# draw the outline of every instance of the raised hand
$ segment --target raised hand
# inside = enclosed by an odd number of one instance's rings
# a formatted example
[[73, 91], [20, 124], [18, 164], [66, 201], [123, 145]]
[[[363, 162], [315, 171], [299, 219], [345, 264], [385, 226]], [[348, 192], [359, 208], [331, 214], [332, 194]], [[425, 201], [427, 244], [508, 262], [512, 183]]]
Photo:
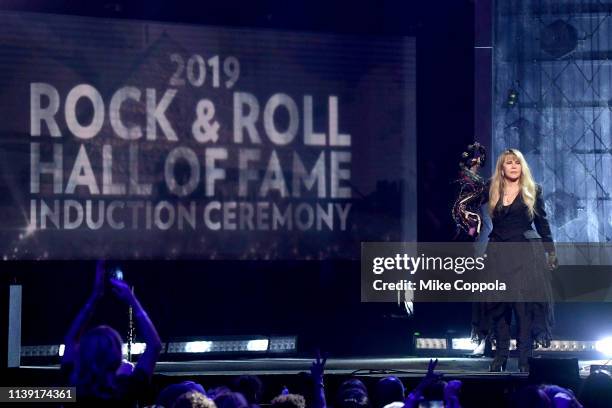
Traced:
[[442, 378], [443, 374], [441, 373], [435, 373], [435, 369], [438, 363], [438, 359], [430, 359], [427, 372], [425, 376], [413, 391], [408, 395], [404, 401], [405, 405], [405, 408], [416, 408], [421, 400], [424, 389], [431, 384], [435, 383]]
[[327, 356], [321, 359], [321, 353], [317, 348], [315, 359], [312, 364], [310, 370], [313, 383], [314, 387], [314, 391], [313, 408], [325, 408], [327, 407], [324, 389], [323, 376], [327, 359]]
[[435, 369], [438, 363], [438, 358], [434, 359], [436, 360], [430, 359], [428, 366], [428, 370], [425, 379], [434, 380], [431, 382], [439, 380], [443, 375], [442, 373], [435, 373]]
[[327, 359], [327, 355], [323, 358], [322, 358], [319, 350], [317, 348], [316, 353], [316, 355], [315, 359], [312, 364], [310, 370], [313, 380], [320, 379], [322, 379], [324, 372], [325, 366]]
[[115, 279], [110, 279], [110, 282], [113, 294], [119, 299], [124, 302], [128, 304], [132, 304], [134, 300], [134, 296], [129, 286], [123, 281]]

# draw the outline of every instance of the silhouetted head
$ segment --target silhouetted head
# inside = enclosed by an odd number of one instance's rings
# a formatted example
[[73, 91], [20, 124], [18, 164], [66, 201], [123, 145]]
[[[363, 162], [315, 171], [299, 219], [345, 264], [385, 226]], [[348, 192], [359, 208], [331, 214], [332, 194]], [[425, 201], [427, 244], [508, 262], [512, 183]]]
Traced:
[[257, 376], [247, 375], [243, 375], [238, 377], [234, 380], [233, 387], [234, 390], [243, 394], [249, 404], [258, 404], [262, 394], [263, 390], [263, 385], [261, 381]]
[[189, 391], [179, 396], [174, 403], [170, 408], [217, 408], [213, 400], [210, 399], [203, 394], [199, 392], [195, 391]]
[[122, 362], [122, 341], [120, 335], [112, 328], [108, 326], [99, 326], [88, 331], [81, 337], [78, 348], [78, 355], [72, 380], [73, 384], [77, 387], [77, 391], [79, 395], [88, 396], [106, 399], [110, 398], [114, 395], [116, 374]]
[[219, 387], [210, 388], [207, 392], [207, 394], [211, 399], [216, 400], [216, 398], [223, 394], [227, 394], [232, 392], [228, 387], [224, 386], [217, 386]]
[[527, 386], [518, 391], [516, 395], [514, 403], [514, 407], [519, 408], [554, 408], [551, 401], [546, 394], [543, 389], [537, 386]]
[[248, 404], [245, 398], [241, 393], [235, 392], [227, 392], [219, 395], [214, 399], [215, 405], [216, 403], [217, 408], [247, 408]]
[[404, 400], [404, 394], [405, 390], [401, 381], [396, 376], [389, 376], [381, 379], [376, 383], [375, 391], [376, 405], [379, 407], [383, 407], [390, 403]]
[[367, 394], [367, 389], [364, 383], [360, 380], [356, 378], [352, 378], [343, 382], [339, 388], [338, 393], [339, 394], [340, 394], [346, 390], [351, 389], [359, 389], [363, 391], [363, 392]]
[[[343, 405], [346, 394], [355, 391], [359, 391], [366, 396], [367, 403], [369, 406], [369, 401], [367, 389], [364, 383], [360, 380], [356, 378], [350, 378], [352, 379], [345, 380], [340, 386], [336, 395], [336, 402], [335, 406], [339, 407]], [[359, 399], [362, 399], [356, 395], [352, 395], [349, 399], [356, 397]]]
[[590, 374], [584, 382], [579, 396], [579, 400], [585, 407], [592, 408], [608, 407], [612, 406], [612, 376], [605, 371], [597, 371]]
[[196, 392], [201, 394], [206, 395], [204, 388], [199, 384], [192, 381], [186, 381], [176, 384], [172, 384], [164, 388], [159, 394], [156, 401], [156, 405], [167, 407], [172, 407], [179, 396], [180, 396], [189, 392]]
[[552, 403], [553, 399], [557, 394], [562, 393], [566, 394], [571, 397], [574, 397], [574, 394], [572, 390], [555, 385], [550, 384], [546, 384], [539, 387], [545, 392], [545, 393]]
[[426, 400], [433, 401], [439, 401], [444, 400], [444, 392], [447, 382], [442, 380], [439, 380], [427, 385], [423, 390], [423, 396]]
[[274, 398], [271, 402], [271, 408], [305, 408], [306, 406], [305, 400], [303, 396], [298, 394], [286, 394], [284, 395], [280, 395]]
[[370, 405], [369, 399], [366, 392], [358, 388], [351, 388], [345, 390], [338, 396], [337, 403], [337, 408], [368, 408]]

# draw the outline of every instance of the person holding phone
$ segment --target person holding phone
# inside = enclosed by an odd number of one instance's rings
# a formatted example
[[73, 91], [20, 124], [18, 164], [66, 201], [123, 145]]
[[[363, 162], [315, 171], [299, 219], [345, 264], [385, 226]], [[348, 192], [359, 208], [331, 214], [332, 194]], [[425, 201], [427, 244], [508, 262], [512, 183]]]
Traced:
[[[62, 370], [70, 385], [76, 387], [77, 404], [81, 406], [104, 406], [133, 407], [149, 385], [161, 347], [161, 341], [153, 324], [140, 303], [130, 288], [115, 271], [107, 270], [103, 261], [97, 261], [94, 287], [90, 297], [73, 322], [65, 338], [65, 350], [62, 361]], [[99, 326], [86, 331], [87, 326], [100, 299], [110, 292], [118, 300], [133, 308], [136, 324], [147, 346], [132, 372], [125, 373], [122, 363], [122, 338], [116, 330], [108, 326]]]

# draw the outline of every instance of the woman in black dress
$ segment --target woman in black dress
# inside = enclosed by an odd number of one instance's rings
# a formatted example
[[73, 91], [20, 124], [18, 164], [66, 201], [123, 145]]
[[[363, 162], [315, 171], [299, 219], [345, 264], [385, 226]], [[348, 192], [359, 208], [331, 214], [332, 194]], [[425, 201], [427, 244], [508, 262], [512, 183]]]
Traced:
[[[535, 343], [546, 348], [550, 345], [553, 320], [552, 301], [552, 291], [550, 285], [549, 270], [556, 268], [556, 260], [550, 228], [547, 220], [541, 186], [535, 184], [528, 165], [522, 153], [515, 149], [508, 149], [502, 153], [498, 159], [493, 176], [488, 186], [488, 205], [493, 225], [489, 238], [489, 243], [526, 243], [519, 245], [489, 245], [487, 253], [494, 266], [494, 274], [504, 279], [508, 279], [512, 286], [511, 298], [504, 302], [485, 303], [482, 307], [482, 313], [478, 321], [474, 322], [479, 333], [492, 332], [496, 347], [495, 357], [490, 367], [490, 371], [501, 371], [505, 369], [510, 347], [510, 327], [513, 313], [518, 326], [517, 347], [519, 355], [519, 371], [528, 371], [528, 359], [531, 355]], [[544, 300], [534, 302], [534, 298]]]

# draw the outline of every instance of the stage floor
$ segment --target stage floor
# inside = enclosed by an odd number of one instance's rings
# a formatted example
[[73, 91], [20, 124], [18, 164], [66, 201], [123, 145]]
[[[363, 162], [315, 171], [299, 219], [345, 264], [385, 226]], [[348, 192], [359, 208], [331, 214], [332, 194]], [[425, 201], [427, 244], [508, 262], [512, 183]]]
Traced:
[[[293, 374], [309, 371], [312, 360], [300, 358], [258, 358], [260, 359], [220, 360], [209, 360], [174, 362], [157, 362], [156, 373], [167, 375], [236, 375], [241, 374], [272, 375], [276, 374], [281, 375]], [[394, 373], [399, 376], [420, 377], [425, 374], [430, 357], [405, 357], [403, 358], [332, 358], [328, 359], [325, 372], [329, 374], [380, 375], [388, 375]], [[492, 358], [440, 357], [436, 369], [444, 373], [448, 376], [465, 378], [470, 377], [513, 376], [526, 377], [527, 373], [519, 373], [517, 365], [517, 359], [513, 358], [509, 359], [507, 371], [502, 373], [489, 373], [488, 368]], [[583, 378], [589, 375], [591, 365], [600, 365], [605, 364], [607, 360], [579, 360], [580, 374]]]

